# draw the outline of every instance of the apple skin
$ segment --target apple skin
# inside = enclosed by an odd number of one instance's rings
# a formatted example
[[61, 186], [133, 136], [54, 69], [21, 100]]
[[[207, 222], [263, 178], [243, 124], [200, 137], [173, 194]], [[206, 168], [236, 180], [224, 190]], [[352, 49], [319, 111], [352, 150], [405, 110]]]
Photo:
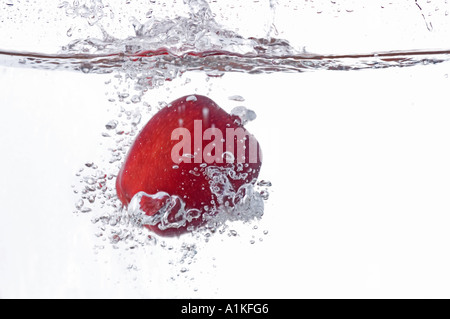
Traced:
[[[170, 236], [179, 235], [187, 231], [188, 226], [200, 226], [204, 221], [203, 214], [213, 212], [214, 208], [224, 203], [211, 188], [211, 176], [205, 173], [209, 168], [222, 169], [226, 174], [231, 186], [231, 192], [237, 192], [240, 187], [245, 184], [254, 184], [259, 174], [262, 162], [259, 144], [254, 137], [241, 124], [239, 117], [229, 114], [207, 97], [199, 95], [191, 95], [182, 97], [174, 101], [154, 115], [143, 128], [134, 141], [118, 174], [116, 182], [117, 195], [124, 206], [128, 206], [135, 195], [141, 191], [151, 195], [163, 192], [169, 195], [156, 198], [143, 196], [140, 202], [140, 208], [149, 216], [155, 215], [169, 201], [171, 195], [177, 196], [184, 202], [186, 210], [190, 209], [199, 210], [198, 216], [180, 226], [173, 228], [160, 229], [162, 226], [145, 224], [147, 228], [161, 236]], [[234, 136], [235, 149], [237, 155], [239, 145], [245, 145], [245, 159], [239, 163], [237, 158], [220, 162], [223, 154], [214, 154], [218, 160], [207, 164], [202, 160], [191, 158], [187, 159], [180, 151], [174, 159], [172, 150], [182, 139], [173, 139], [172, 133], [179, 128], [187, 129], [191, 134], [190, 148], [197, 157], [212, 140], [203, 138], [200, 143], [193, 141], [200, 122], [203, 134], [209, 127], [222, 132], [225, 138], [227, 129], [243, 129], [248, 134], [248, 138], [241, 140]], [[258, 155], [256, 160], [250, 160], [250, 152], [255, 152], [249, 148], [251, 142], [256, 143]], [[241, 176], [238, 178], [230, 178], [230, 170]], [[176, 214], [169, 214], [169, 222], [174, 220]], [[226, 205], [233, 207], [233, 201], [231, 197]], [[200, 152], [194, 153], [195, 147], [202, 146]], [[224, 142], [223, 150], [227, 149]]]

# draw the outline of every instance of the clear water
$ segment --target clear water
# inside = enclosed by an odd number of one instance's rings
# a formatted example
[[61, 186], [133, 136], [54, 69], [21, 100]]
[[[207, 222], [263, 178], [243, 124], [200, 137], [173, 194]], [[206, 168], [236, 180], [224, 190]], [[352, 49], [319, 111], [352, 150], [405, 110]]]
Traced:
[[[401, 6], [384, 1], [374, 5], [357, 3], [256, 1], [251, 4], [183, 1], [108, 4], [104, 1], [63, 1], [49, 6], [42, 19], [49, 23], [31, 19], [15, 37], [7, 36], [0, 53], [3, 116], [1, 120], [4, 176], [0, 195], [4, 204], [0, 237], [0, 297], [20, 296], [55, 297], [232, 297], [429, 296], [443, 295], [448, 282], [448, 225], [449, 135], [448, 85], [449, 59], [447, 3], [417, 2]], [[208, 95], [227, 111], [252, 109], [257, 117], [245, 126], [259, 139], [264, 151], [264, 165], [254, 190], [258, 200], [249, 202], [241, 219], [221, 221], [218, 226], [176, 238], [159, 238], [134, 224], [133, 213], [123, 209], [115, 194], [114, 179], [134, 137], [153, 114], [176, 98], [194, 93]], [[15, 28], [10, 20], [32, 16], [34, 10], [45, 6], [9, 1], [2, 6], [2, 34]], [[386, 32], [384, 40], [353, 43], [373, 27], [350, 28], [351, 24], [366, 19], [369, 11], [381, 14], [379, 34]], [[303, 33], [296, 31], [312, 11], [314, 19], [327, 21], [329, 36], [317, 29]], [[391, 39], [399, 31], [394, 20], [382, 20], [401, 12], [409, 28], [397, 43]], [[336, 21], [350, 33], [335, 47]], [[243, 19], [250, 8], [263, 15], [253, 18], [252, 23]], [[47, 31], [48, 43], [41, 34], [32, 35], [37, 24]], [[58, 26], [57, 32], [48, 32], [49, 25]], [[299, 22], [298, 28], [288, 24], [291, 20]]]

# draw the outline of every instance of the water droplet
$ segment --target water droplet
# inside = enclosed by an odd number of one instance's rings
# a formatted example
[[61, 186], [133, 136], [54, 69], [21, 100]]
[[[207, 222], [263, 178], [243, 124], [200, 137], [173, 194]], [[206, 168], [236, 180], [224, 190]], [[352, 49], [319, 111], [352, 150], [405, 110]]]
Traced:
[[67, 36], [70, 37], [73, 35], [73, 31], [72, 28], [69, 28], [66, 33]]

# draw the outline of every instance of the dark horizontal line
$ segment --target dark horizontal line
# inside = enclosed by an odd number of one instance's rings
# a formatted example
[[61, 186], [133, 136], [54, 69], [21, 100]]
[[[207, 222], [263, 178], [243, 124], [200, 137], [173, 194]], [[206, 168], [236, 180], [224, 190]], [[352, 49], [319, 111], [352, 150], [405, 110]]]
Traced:
[[352, 59], [375, 58], [398, 58], [410, 56], [421, 56], [450, 55], [450, 49], [443, 49], [435, 50], [431, 49], [421, 50], [409, 50], [385, 51], [357, 54], [316, 54], [310, 53], [282, 55], [274, 56], [266, 54], [242, 54], [225, 51], [210, 51], [198, 52], [192, 51], [177, 55], [164, 48], [159, 49], [133, 53], [123, 53], [123, 52], [103, 54], [56, 54], [28, 52], [0, 51], [0, 55], [6, 55], [10, 56], [43, 59], [69, 59], [88, 60], [102, 58], [112, 58], [129, 57], [143, 58], [147, 57], [168, 55], [173, 57], [182, 58], [188, 56], [192, 56], [200, 58], [204, 58], [212, 56], [225, 56], [247, 58], [274, 59], [314, 60]]

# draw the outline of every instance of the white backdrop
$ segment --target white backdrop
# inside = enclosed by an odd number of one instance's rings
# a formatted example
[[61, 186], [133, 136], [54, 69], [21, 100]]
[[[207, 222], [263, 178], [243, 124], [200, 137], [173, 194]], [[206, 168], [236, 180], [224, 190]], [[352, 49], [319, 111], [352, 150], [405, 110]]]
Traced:
[[[104, 249], [94, 249], [99, 243], [89, 214], [73, 214], [77, 197], [70, 186], [79, 182], [74, 173], [86, 162], [102, 162], [107, 151], [101, 132], [120, 106], [107, 101], [112, 90], [106, 83], [114, 76], [0, 66], [0, 140], [2, 176], [0, 180], [0, 298], [133, 297], [296, 298], [341, 297], [449, 297], [450, 194], [450, 112], [448, 98], [450, 63], [404, 68], [351, 71], [317, 71], [305, 73], [255, 75], [232, 73], [205, 81], [205, 74], [192, 72], [158, 89], [148, 91], [143, 98], [153, 105], [191, 93], [206, 94], [228, 111], [238, 104], [227, 97], [238, 94], [245, 98], [243, 105], [254, 110], [258, 118], [247, 127], [258, 139], [265, 154], [260, 178], [272, 181], [264, 216], [256, 230], [240, 225], [232, 225], [240, 229], [237, 237], [217, 236], [208, 243], [198, 242], [198, 256], [185, 275], [181, 270], [184, 265], [169, 263], [176, 255], [157, 246], [141, 247], [133, 251], [114, 249], [106, 243]], [[423, 23], [423, 17], [416, 15], [417, 25]], [[423, 33], [437, 38], [437, 34], [427, 30]], [[187, 239], [173, 241], [174, 246]], [[150, 117], [143, 114], [143, 124]], [[448, 39], [441, 38], [443, 46]]]

